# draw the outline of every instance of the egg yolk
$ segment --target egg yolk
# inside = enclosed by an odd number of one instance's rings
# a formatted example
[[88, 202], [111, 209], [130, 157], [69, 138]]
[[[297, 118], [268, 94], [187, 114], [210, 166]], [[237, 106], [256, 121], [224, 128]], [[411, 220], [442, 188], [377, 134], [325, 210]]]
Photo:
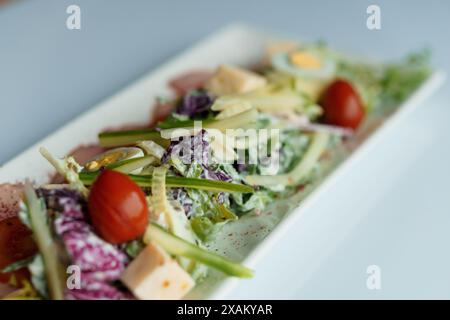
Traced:
[[123, 159], [127, 156], [127, 154], [122, 152], [115, 152], [108, 154], [89, 162], [85, 165], [85, 168], [89, 171], [94, 171], [98, 170], [103, 167], [107, 166], [111, 164], [119, 161]]
[[292, 64], [299, 68], [304, 69], [313, 69], [311, 70], [319, 69], [321, 66], [321, 61], [317, 58], [314, 56], [310, 54], [305, 52], [297, 51], [298, 52], [294, 52], [289, 55], [290, 61]]

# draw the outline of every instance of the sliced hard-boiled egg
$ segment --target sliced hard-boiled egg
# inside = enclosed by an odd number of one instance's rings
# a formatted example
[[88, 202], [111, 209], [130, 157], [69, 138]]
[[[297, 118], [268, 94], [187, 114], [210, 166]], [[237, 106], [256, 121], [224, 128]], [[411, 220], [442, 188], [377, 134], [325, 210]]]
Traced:
[[321, 68], [322, 67], [322, 63], [320, 59], [313, 55], [307, 52], [303, 51], [295, 51], [288, 55], [291, 63], [292, 64], [297, 67], [301, 69], [317, 70]]
[[142, 140], [144, 141], [140, 141], [135, 145], [140, 148], [148, 155], [150, 155], [156, 157], [159, 161], [164, 155], [166, 150], [162, 147], [153, 141], [149, 140]]
[[287, 53], [279, 53], [273, 56], [272, 61], [272, 65], [276, 70], [290, 74], [296, 77], [311, 79], [320, 79], [324, 80], [333, 77], [335, 72], [335, 65], [334, 61], [322, 56], [317, 53], [299, 49], [295, 51]]
[[[142, 149], [135, 147], [122, 147], [109, 150], [95, 157], [86, 163], [83, 169], [90, 172], [95, 171], [100, 169], [117, 163], [123, 161], [143, 157], [144, 153]], [[137, 174], [140, 172], [142, 168], [139, 168], [130, 173]]]
[[286, 40], [287, 41], [282, 41], [270, 42], [266, 45], [264, 57], [262, 61], [263, 65], [270, 64], [273, 56], [279, 53], [286, 53], [291, 52], [295, 50], [299, 47], [299, 43], [294, 41]]

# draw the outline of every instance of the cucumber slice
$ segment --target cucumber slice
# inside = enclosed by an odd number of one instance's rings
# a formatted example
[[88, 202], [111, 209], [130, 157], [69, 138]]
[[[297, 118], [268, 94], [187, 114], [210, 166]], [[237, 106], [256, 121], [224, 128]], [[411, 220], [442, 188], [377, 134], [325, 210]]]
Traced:
[[228, 105], [238, 103], [242, 104], [245, 103], [250, 105], [262, 112], [266, 112], [270, 113], [274, 111], [287, 110], [287, 109], [301, 111], [308, 101], [299, 93], [293, 90], [285, 89], [283, 90], [272, 91], [266, 90], [262, 90], [245, 93], [223, 96], [217, 99], [213, 105], [211, 110], [218, 111], [226, 110]]
[[197, 129], [195, 126], [173, 128], [161, 130], [161, 137], [168, 140], [174, 138], [180, 137], [180, 132], [184, 132], [179, 129], [184, 129], [185, 135], [194, 135], [198, 133], [200, 129], [215, 129], [220, 130], [225, 133], [226, 129], [242, 128], [250, 123], [256, 122], [258, 116], [258, 112], [254, 107], [252, 109], [239, 113], [227, 118], [218, 120], [206, 121], [205, 122], [199, 121], [202, 126]]
[[235, 103], [233, 101], [223, 109], [220, 113], [216, 115], [215, 119], [220, 120], [222, 120], [238, 114], [249, 110], [253, 108], [251, 104], [247, 102], [243, 101], [239, 101]]
[[[99, 134], [99, 142], [101, 147], [114, 147], [130, 145], [137, 143], [138, 141], [151, 140], [165, 148], [169, 146], [170, 142], [170, 138], [174, 137], [173, 132], [181, 128], [194, 132], [192, 125], [194, 121], [186, 122], [186, 126], [178, 126], [162, 130], [161, 132], [151, 129], [129, 130], [125, 131], [107, 132]], [[258, 114], [256, 109], [252, 108], [252, 109], [245, 111], [225, 119], [217, 120], [207, 120], [201, 122], [204, 129], [216, 129], [224, 131], [227, 129], [239, 128], [257, 120]]]
[[258, 117], [258, 111], [254, 108], [253, 108], [246, 111], [239, 113], [227, 118], [219, 120], [213, 121], [205, 126], [206, 128], [217, 129], [223, 131], [227, 129], [239, 128], [243, 127], [248, 124], [256, 121]]
[[177, 256], [182, 256], [201, 263], [216, 269], [228, 275], [243, 278], [249, 278], [253, 277], [253, 271], [242, 265], [231, 261], [225, 258], [200, 248], [199, 247], [171, 234], [158, 225], [151, 223], [147, 228], [147, 230], [144, 236], [144, 242], [148, 243], [153, 240], [166, 250], [169, 254]]
[[[152, 215], [156, 216], [156, 221], [164, 221], [163, 225], [167, 224], [168, 230], [173, 234], [191, 243], [195, 243], [196, 239], [191, 227], [190, 223], [181, 205], [176, 207], [172, 205], [167, 198], [167, 192], [165, 183], [166, 179], [167, 167], [163, 166], [154, 168], [152, 183], [152, 200], [153, 206]], [[178, 262], [186, 271], [190, 272], [194, 270], [196, 262], [182, 257], [178, 257]]]
[[188, 188], [199, 189], [214, 192], [228, 192], [249, 193], [253, 193], [254, 189], [251, 187], [246, 185], [233, 183], [222, 181], [193, 178], [178, 177], [170, 176], [166, 178], [166, 185], [169, 187], [183, 187]]
[[[177, 187], [190, 188], [214, 192], [216, 193], [221, 192], [253, 193], [254, 189], [250, 186], [222, 181], [183, 177], [167, 176], [166, 179], [166, 187]], [[148, 175], [135, 175], [129, 174], [128, 176], [141, 187], [152, 187], [152, 176]], [[79, 177], [83, 184], [88, 186], [93, 184], [99, 172], [80, 172]]]
[[271, 176], [253, 175], [245, 177], [245, 181], [250, 185], [267, 186], [283, 185], [290, 186], [298, 184], [303, 179], [307, 176], [319, 160], [321, 156], [328, 146], [329, 138], [329, 133], [320, 132], [313, 135], [312, 140], [308, 149], [303, 157], [295, 168], [290, 173]]
[[169, 147], [170, 141], [163, 139], [158, 131], [151, 129], [142, 129], [138, 130], [134, 130], [120, 131], [100, 133], [99, 136], [99, 140], [100, 146], [105, 147], [116, 147], [121, 146], [132, 145], [139, 141], [146, 140], [151, 140], [165, 148]]
[[[161, 130], [175, 128], [179, 128], [190, 127], [194, 126], [195, 122], [200, 120], [194, 120], [188, 119], [190, 120], [175, 121], [177, 122], [170, 121], [159, 123], [158, 126]], [[205, 119], [201, 120], [204, 125], [213, 121], [215, 120], [213, 119]]]

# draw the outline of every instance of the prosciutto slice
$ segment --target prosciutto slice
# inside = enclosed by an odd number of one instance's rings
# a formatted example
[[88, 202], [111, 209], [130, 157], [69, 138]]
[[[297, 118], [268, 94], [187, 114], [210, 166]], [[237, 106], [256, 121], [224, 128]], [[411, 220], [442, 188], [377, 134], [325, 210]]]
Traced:
[[0, 184], [0, 221], [8, 218], [15, 217], [17, 214], [19, 209], [19, 205], [23, 192], [23, 184], [11, 184]]
[[[0, 184], [0, 270], [14, 262], [24, 259], [33, 255], [36, 251], [36, 247], [32, 238], [31, 231], [18, 219], [17, 215], [19, 210], [19, 206], [23, 192], [23, 184]], [[20, 284], [21, 279], [29, 277], [28, 270], [22, 269], [17, 271], [9, 273], [0, 273], [0, 297], [4, 296], [15, 289], [7, 285], [13, 274]]]

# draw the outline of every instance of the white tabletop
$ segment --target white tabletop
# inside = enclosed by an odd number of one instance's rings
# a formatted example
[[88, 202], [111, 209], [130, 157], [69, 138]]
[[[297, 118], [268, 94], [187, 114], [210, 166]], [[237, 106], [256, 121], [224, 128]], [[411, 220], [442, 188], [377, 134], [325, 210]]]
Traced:
[[[70, 31], [66, 27], [66, 9], [73, 1], [27, 1], [15, 2], [0, 9], [0, 146], [0, 163], [3, 163], [79, 114], [213, 30], [235, 20], [252, 23], [309, 39], [323, 38], [332, 45], [381, 58], [398, 58], [412, 50], [428, 46], [432, 48], [434, 65], [450, 73], [450, 44], [447, 34], [450, 30], [450, 2], [442, 0], [416, 1], [320, 1], [192, 1], [134, 1], [78, 0], [82, 15], [82, 29]], [[450, 88], [448, 84], [390, 132], [390, 138], [371, 151], [371, 157], [354, 168], [348, 182], [337, 185], [330, 191], [327, 201], [314, 208], [308, 215], [320, 215], [332, 211], [342, 217], [342, 226], [331, 226], [306, 219], [273, 248], [273, 253], [262, 261], [253, 280], [240, 282], [239, 287], [229, 294], [229, 298], [450, 298], [450, 231], [450, 125]], [[375, 2], [381, 7], [381, 30], [369, 31], [366, 27], [366, 7]], [[381, 290], [368, 290], [366, 268], [376, 264], [381, 272]]]

